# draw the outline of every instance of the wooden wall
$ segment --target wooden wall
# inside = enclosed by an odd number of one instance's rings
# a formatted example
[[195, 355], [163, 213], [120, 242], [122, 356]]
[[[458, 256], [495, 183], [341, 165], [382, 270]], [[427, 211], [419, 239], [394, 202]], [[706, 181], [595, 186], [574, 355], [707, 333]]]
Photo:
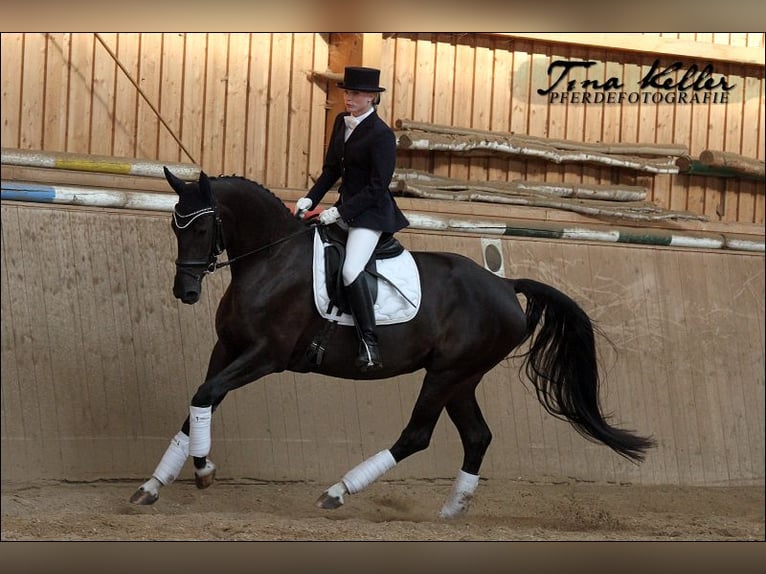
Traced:
[[[535, 91], [551, 84], [547, 69], [553, 60], [594, 60], [593, 72], [572, 76], [605, 82], [610, 77], [619, 78], [630, 91], [649, 70], [655, 59], [661, 56], [666, 65], [679, 60], [685, 68], [671, 76], [677, 82], [688, 65], [705, 66], [699, 57], [661, 55], [498, 35], [430, 34], [395, 34], [386, 37], [382, 48], [383, 84], [392, 88], [380, 105], [382, 115], [391, 122], [399, 117], [424, 122], [587, 142], [681, 144], [687, 146], [693, 158], [706, 148], [724, 150], [764, 160], [764, 67], [713, 61], [716, 78], [723, 75], [734, 87], [728, 104], [596, 104], [550, 103]], [[638, 185], [650, 188], [649, 200], [664, 208], [704, 214], [712, 220], [764, 224], [764, 182], [681, 175], [652, 175], [616, 169], [573, 164], [558, 165], [536, 160], [469, 158], [422, 152], [400, 153], [400, 164], [460, 179], [554, 181]], [[691, 34], [685, 40], [707, 47], [715, 41], [730, 45], [745, 45], [763, 48], [764, 34]]]
[[[2, 480], [80, 480], [148, 477], [188, 411], [189, 400], [202, 380], [213, 343], [213, 313], [229, 277], [225, 269], [205, 279], [202, 301], [193, 306], [182, 305], [171, 295], [175, 243], [165, 214], [3, 202], [2, 209]], [[764, 267], [762, 254], [506, 238], [500, 241], [507, 275], [532, 277], [558, 287], [577, 299], [615, 345], [599, 345], [606, 378], [603, 403], [619, 425], [656, 436], [659, 446], [641, 467], [628, 463], [603, 446], [592, 444], [542, 410], [531, 389], [520, 384], [515, 359], [499, 365], [483, 381], [478, 397], [495, 436], [481, 475], [534, 480], [572, 479], [657, 484], [756, 484], [764, 481]], [[404, 427], [418, 390], [422, 373], [376, 382], [343, 381], [320, 376], [283, 373], [239, 389], [225, 400], [214, 416], [212, 457], [222, 477], [333, 481], [363, 458], [391, 445]], [[398, 466], [387, 478], [453, 478], [462, 460], [458, 435], [445, 416], [439, 423], [431, 448]], [[409, 249], [457, 251], [482, 262], [481, 237], [404, 231], [400, 238]]]
[[131, 157], [195, 163], [213, 175], [237, 173], [275, 187], [306, 187], [309, 173], [321, 170], [325, 120], [325, 90], [310, 79], [312, 70], [327, 68], [328, 43], [320, 34], [247, 33], [118, 33], [29, 33], [2, 35], [3, 147]]
[[[764, 68], [747, 55], [764, 50], [764, 33], [682, 34], [622, 39], [558, 42], [543, 35], [452, 33], [343, 34], [281, 33], [106, 33], [2, 34], [2, 147], [123, 156], [195, 163], [211, 174], [239, 173], [272, 187], [306, 189], [321, 170], [326, 130], [342, 102], [334, 81], [313, 73], [341, 72], [345, 64], [374, 65], [382, 70], [382, 84], [387, 87], [379, 112], [389, 123], [406, 119], [580, 141], [662, 143], [686, 144], [693, 157], [709, 147], [764, 160]], [[398, 164], [469, 179], [511, 179], [648, 185], [651, 201], [665, 208], [704, 214], [714, 221], [764, 225], [764, 182], [696, 176], [643, 174], [625, 170], [576, 164], [556, 165], [539, 160], [485, 159], [402, 152]], [[631, 86], [644, 75], [658, 56], [667, 64], [679, 60], [685, 67], [713, 62], [716, 78], [723, 75], [733, 87], [728, 104], [550, 104], [535, 92], [551, 83], [546, 71], [553, 59], [597, 61], [588, 78], [603, 81], [613, 76]]]

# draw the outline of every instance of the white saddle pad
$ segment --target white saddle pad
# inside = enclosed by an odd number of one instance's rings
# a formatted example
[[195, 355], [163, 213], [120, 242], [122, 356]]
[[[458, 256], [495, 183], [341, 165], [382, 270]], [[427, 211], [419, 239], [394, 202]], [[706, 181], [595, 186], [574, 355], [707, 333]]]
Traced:
[[[386, 280], [378, 279], [378, 295], [374, 305], [376, 324], [386, 325], [406, 322], [414, 318], [419, 309], [421, 300], [421, 291], [418, 268], [409, 250], [404, 250], [403, 253], [393, 258], [378, 260], [376, 264], [377, 272], [393, 283], [396, 288]], [[325, 245], [317, 231], [314, 232], [313, 275], [314, 299], [317, 310], [322, 317], [336, 321], [342, 325], [354, 325], [353, 316], [345, 313], [338, 316], [335, 307], [328, 313], [330, 303], [326, 285], [326, 277], [324, 257]], [[397, 288], [405, 295], [406, 299], [399, 292]]]

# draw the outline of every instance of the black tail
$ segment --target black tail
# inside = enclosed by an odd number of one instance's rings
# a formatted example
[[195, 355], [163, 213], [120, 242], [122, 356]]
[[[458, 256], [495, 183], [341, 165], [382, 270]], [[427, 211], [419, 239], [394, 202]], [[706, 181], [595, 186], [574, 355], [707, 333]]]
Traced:
[[523, 294], [527, 299], [527, 339], [533, 337], [529, 350], [520, 355], [524, 360], [521, 367], [534, 386], [539, 401], [551, 415], [571, 423], [578, 432], [590, 440], [601, 442], [629, 460], [639, 462], [643, 460], [646, 450], [655, 445], [654, 439], [611, 426], [602, 412], [599, 397], [599, 377], [594, 336], [594, 328], [589, 318], [576, 302], [555, 288], [533, 280], [521, 279], [514, 281], [516, 292]]

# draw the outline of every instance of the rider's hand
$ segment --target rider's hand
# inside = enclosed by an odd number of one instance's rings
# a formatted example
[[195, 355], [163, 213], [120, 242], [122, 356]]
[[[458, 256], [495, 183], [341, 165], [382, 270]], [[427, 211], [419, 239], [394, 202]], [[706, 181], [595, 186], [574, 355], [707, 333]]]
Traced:
[[320, 223], [324, 225], [329, 225], [337, 221], [340, 217], [340, 213], [336, 207], [332, 207], [321, 212], [319, 216]]
[[301, 197], [303, 198], [298, 199], [295, 206], [295, 213], [298, 217], [302, 218], [307, 211], [311, 208], [313, 204], [312, 200], [306, 197]]

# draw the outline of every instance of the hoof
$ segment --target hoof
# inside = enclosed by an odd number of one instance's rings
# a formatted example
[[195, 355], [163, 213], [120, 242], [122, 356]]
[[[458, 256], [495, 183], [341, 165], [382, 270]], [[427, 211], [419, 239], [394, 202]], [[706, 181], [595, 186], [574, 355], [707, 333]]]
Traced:
[[347, 491], [345, 487], [342, 483], [338, 483], [323, 493], [316, 501], [316, 506], [323, 509], [336, 509], [344, 504], [344, 495]]
[[336, 509], [343, 505], [344, 501], [340, 498], [332, 496], [325, 492], [318, 498], [316, 502], [316, 506], [323, 509]]
[[195, 484], [198, 489], [204, 489], [209, 487], [214, 483], [216, 472], [216, 467], [211, 461], [207, 461], [205, 468], [200, 470], [195, 469]]
[[155, 493], [152, 493], [140, 487], [130, 498], [130, 502], [134, 504], [143, 505], [151, 505], [155, 503], [158, 499], [159, 495]]

